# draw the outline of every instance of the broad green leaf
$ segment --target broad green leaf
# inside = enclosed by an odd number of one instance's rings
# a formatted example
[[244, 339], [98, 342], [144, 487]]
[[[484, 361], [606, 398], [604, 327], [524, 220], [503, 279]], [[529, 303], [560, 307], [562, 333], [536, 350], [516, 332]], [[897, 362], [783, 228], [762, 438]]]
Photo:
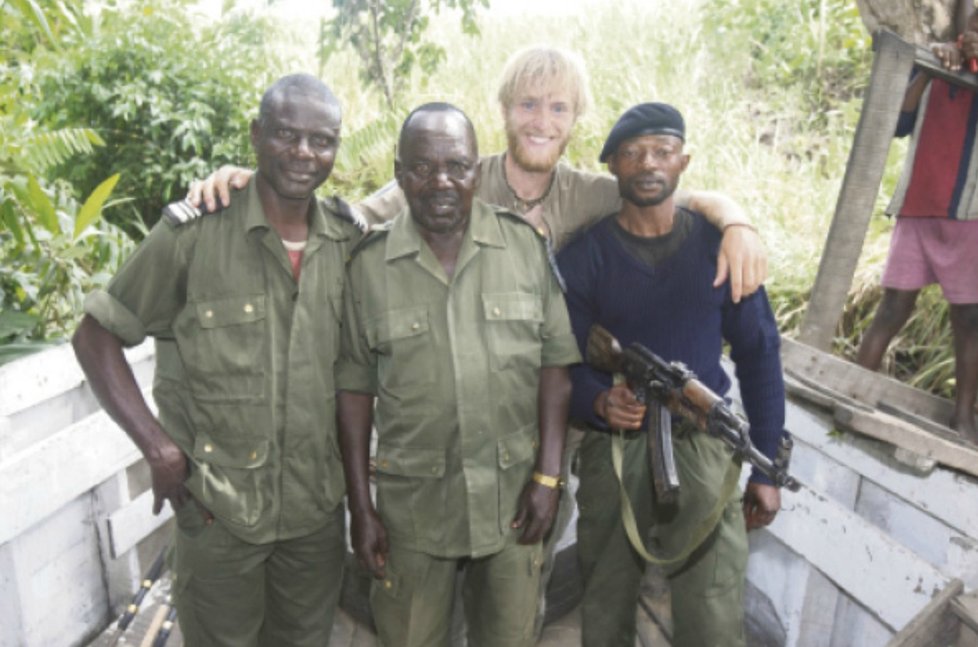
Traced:
[[59, 228], [57, 218], [54, 207], [50, 200], [34, 176], [30, 175], [28, 178], [28, 198], [40, 224], [46, 229], [53, 234], [59, 233]]
[[101, 213], [103, 205], [115, 186], [121, 175], [117, 173], [104, 181], [90, 194], [76, 216], [73, 239], [77, 239], [81, 232], [97, 220]]
[[[0, 221], [9, 229], [17, 243], [18, 247], [24, 246], [24, 233], [15, 210], [13, 201], [8, 200], [0, 206]], [[25, 221], [24, 226], [30, 226]]]
[[39, 321], [39, 317], [24, 312], [5, 310], [0, 310], [0, 340], [6, 339], [27, 331], [33, 328]]

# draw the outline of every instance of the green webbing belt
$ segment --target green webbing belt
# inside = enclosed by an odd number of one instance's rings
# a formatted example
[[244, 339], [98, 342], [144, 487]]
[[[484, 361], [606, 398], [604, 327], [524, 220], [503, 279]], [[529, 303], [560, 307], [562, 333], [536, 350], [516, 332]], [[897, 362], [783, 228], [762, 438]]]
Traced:
[[647, 550], [641, 537], [630, 501], [628, 497], [622, 477], [624, 438], [623, 432], [619, 430], [612, 434], [612, 462], [620, 487], [622, 520], [628, 537], [633, 547], [645, 561], [659, 565], [669, 565], [681, 562], [689, 557], [713, 531], [738, 483], [740, 475], [739, 465], [735, 461], [731, 461], [721, 487], [720, 494], [713, 509], [695, 528], [687, 545], [675, 555], [669, 557], [655, 556]]

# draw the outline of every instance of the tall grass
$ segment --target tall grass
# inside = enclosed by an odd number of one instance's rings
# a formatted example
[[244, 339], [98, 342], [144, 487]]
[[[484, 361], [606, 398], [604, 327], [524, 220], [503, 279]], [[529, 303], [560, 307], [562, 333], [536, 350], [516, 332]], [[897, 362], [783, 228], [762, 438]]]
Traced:
[[[414, 78], [397, 114], [383, 113], [379, 96], [358, 81], [353, 55], [334, 58], [322, 72], [345, 104], [344, 143], [330, 190], [357, 199], [392, 177], [394, 139], [400, 122], [409, 108], [427, 100], [448, 100], [462, 107], [475, 123], [482, 153], [502, 151], [505, 139], [495, 93], [499, 73], [510, 53], [531, 43], [547, 43], [575, 50], [586, 60], [595, 104], [577, 125], [566, 158], [575, 165], [600, 171], [596, 156], [609, 128], [624, 109], [643, 100], [670, 101], [684, 113], [693, 160], [682, 181], [684, 187], [720, 190], [745, 205], [760, 229], [770, 255], [770, 277], [767, 288], [783, 333], [793, 336], [803, 316], [841, 184], [871, 63], [869, 36], [863, 31], [853, 0], [689, 0], [603, 3], [593, 0], [561, 15], [535, 15], [531, 3], [521, 12], [482, 12], [480, 38], [462, 36], [454, 16], [444, 15], [433, 21], [433, 37], [450, 53], [447, 61], [431, 79]], [[946, 310], [939, 293], [925, 290], [913, 320], [894, 344], [888, 359], [892, 372], [921, 386], [948, 395], [953, 375]], [[878, 214], [873, 220], [837, 338], [837, 351], [850, 357], [879, 302], [878, 281], [892, 223]], [[893, 147], [878, 204], [880, 215], [898, 174], [907, 146], [899, 142]]]

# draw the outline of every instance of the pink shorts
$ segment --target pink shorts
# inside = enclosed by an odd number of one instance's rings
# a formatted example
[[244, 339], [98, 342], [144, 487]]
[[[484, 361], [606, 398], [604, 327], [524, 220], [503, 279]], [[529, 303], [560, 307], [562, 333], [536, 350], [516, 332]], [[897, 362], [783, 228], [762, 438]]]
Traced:
[[890, 249], [882, 279], [883, 287], [909, 291], [916, 290], [933, 283], [939, 284], [947, 301], [953, 304], [978, 304], [978, 220], [958, 221], [941, 218], [920, 218], [908, 217], [897, 219], [892, 235]]

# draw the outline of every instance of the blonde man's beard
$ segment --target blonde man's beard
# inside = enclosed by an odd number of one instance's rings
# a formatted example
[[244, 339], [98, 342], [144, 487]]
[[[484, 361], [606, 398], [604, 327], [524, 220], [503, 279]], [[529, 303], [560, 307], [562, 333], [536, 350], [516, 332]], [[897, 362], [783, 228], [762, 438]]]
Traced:
[[520, 141], [518, 134], [507, 125], [508, 152], [512, 157], [513, 161], [522, 169], [528, 172], [550, 172], [555, 167], [567, 146], [570, 137], [565, 138], [549, 155], [532, 155], [525, 150]]

